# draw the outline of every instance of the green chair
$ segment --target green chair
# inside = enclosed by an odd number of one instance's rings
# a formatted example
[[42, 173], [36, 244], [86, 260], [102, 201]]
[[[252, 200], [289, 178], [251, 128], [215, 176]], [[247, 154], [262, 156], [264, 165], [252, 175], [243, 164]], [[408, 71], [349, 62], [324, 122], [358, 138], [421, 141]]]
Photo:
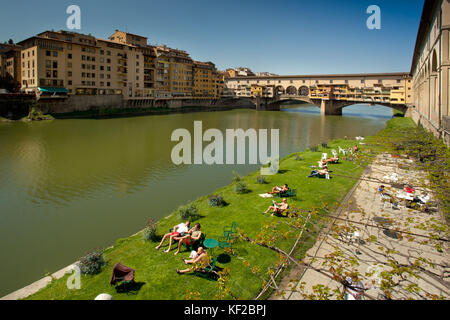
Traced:
[[218, 242], [219, 240], [219, 247], [223, 249], [229, 248], [233, 248], [232, 247], [234, 240], [238, 237], [233, 234], [229, 234], [228, 237], [222, 236], [224, 237], [219, 237]]
[[189, 252], [190, 251], [196, 250], [200, 247], [203, 246], [203, 243], [206, 238], [206, 236], [203, 232], [199, 240], [195, 241], [195, 240], [189, 243], [188, 244], [186, 239], [185, 241], [184, 239], [183, 244]]
[[235, 222], [233, 222], [231, 226], [228, 226], [224, 227], [224, 235], [225, 237], [229, 237], [230, 235], [237, 234], [237, 230], [238, 224]]
[[195, 270], [194, 273], [195, 275], [205, 279], [212, 280], [212, 281], [216, 280], [217, 274], [215, 270], [217, 262], [217, 258], [214, 258], [213, 257], [211, 265], [204, 268], [200, 271], [199, 270]]
[[288, 191], [280, 193], [277, 194], [277, 197], [283, 198], [287, 198], [291, 197], [295, 198], [297, 195], [297, 190], [295, 189], [289, 189]]

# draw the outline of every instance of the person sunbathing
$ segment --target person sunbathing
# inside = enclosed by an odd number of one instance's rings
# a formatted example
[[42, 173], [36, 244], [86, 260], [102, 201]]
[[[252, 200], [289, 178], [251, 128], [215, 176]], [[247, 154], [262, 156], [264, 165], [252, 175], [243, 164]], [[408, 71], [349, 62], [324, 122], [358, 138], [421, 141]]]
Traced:
[[271, 216], [273, 216], [276, 214], [282, 214], [287, 210], [289, 209], [289, 206], [287, 202], [287, 199], [283, 199], [283, 202], [281, 203], [277, 203], [274, 201], [272, 206], [269, 207], [264, 214], [266, 214], [270, 211], [273, 211]]
[[339, 157], [335, 156], [337, 157], [335, 157], [325, 160], [328, 164], [328, 162], [334, 163], [338, 163], [339, 161]]
[[319, 168], [324, 169], [328, 167], [328, 161], [326, 160], [322, 160], [320, 161], [319, 162]]
[[284, 193], [290, 190], [289, 189], [289, 188], [287, 184], [286, 183], [283, 187], [277, 186], [272, 189], [272, 192], [269, 192], [269, 194], [277, 194]]
[[199, 241], [202, 236], [202, 231], [200, 231], [201, 227], [201, 226], [198, 222], [188, 233], [188, 234], [183, 237], [181, 237], [178, 244], [178, 248], [174, 255], [177, 255], [180, 251], [183, 244], [183, 243], [187, 243], [191, 244], [195, 241]]
[[176, 226], [172, 229], [173, 231], [164, 235], [162, 240], [160, 244], [154, 249], [159, 250], [163, 244], [168, 238], [169, 240], [169, 248], [163, 252], [167, 253], [170, 251], [173, 241], [178, 241], [188, 233], [189, 229], [188, 230], [190, 223], [188, 220], [186, 223], [182, 223]]
[[312, 170], [311, 174], [309, 174], [311, 175], [307, 177], [310, 178], [317, 176], [326, 176], [328, 173], [328, 169], [326, 168], [322, 170]]
[[176, 272], [181, 275], [182, 274], [188, 273], [194, 271], [194, 270], [199, 271], [203, 270], [204, 268], [209, 267], [211, 262], [210, 257], [206, 251], [203, 247], [199, 247], [197, 251], [197, 256], [190, 260], [187, 260], [183, 259], [183, 262], [187, 265], [198, 265], [184, 270], [181, 270], [177, 269]]

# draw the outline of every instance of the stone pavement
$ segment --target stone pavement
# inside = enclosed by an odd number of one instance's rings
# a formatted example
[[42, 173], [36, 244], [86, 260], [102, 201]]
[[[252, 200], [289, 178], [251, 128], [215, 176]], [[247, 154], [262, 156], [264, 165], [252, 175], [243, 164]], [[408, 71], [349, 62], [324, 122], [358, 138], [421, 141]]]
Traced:
[[[362, 283], [367, 290], [364, 299], [386, 299], [384, 292], [381, 288], [383, 271], [392, 269], [389, 265], [389, 259], [393, 259], [403, 266], [411, 266], [419, 259], [423, 258], [420, 269], [413, 272], [417, 277], [404, 275], [403, 280], [398, 276], [393, 276], [392, 281], [400, 283], [390, 291], [392, 299], [431, 299], [433, 295], [450, 299], [450, 266], [448, 241], [430, 241], [430, 233], [441, 238], [448, 239], [448, 231], [440, 230], [446, 228], [444, 216], [436, 209], [428, 213], [408, 208], [401, 201], [398, 209], [381, 200], [378, 187], [385, 184], [388, 193], [395, 194], [400, 190], [399, 184], [408, 184], [420, 191], [430, 191], [416, 186], [424, 186], [425, 174], [416, 170], [412, 160], [393, 157], [386, 153], [377, 157], [354, 189], [348, 204], [342, 206], [334, 215], [335, 219], [332, 225], [320, 235], [315, 245], [307, 253], [305, 261], [321, 272], [305, 267], [294, 267], [291, 272], [280, 284], [283, 291], [281, 296], [274, 294], [271, 299], [278, 300], [304, 300], [304, 294], [313, 293], [313, 287], [320, 284], [330, 288], [330, 292], [336, 288], [343, 292], [344, 286], [323, 274], [331, 275], [329, 266], [322, 265], [327, 255], [338, 253], [342, 256], [335, 256], [346, 271], [356, 270], [362, 277]], [[389, 181], [389, 176], [395, 172], [399, 180]], [[338, 296], [334, 294], [330, 298], [335, 300]], [[299, 290], [302, 282], [304, 283], [303, 289]], [[436, 246], [442, 244], [442, 249]]]

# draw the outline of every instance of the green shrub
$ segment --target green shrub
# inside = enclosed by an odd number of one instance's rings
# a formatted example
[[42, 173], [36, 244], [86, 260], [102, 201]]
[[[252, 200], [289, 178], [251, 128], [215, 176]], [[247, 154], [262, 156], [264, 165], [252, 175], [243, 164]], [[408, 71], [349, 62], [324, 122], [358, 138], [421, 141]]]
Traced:
[[237, 194], [243, 194], [248, 193], [249, 189], [248, 191], [246, 184], [242, 182], [240, 182], [235, 185], [234, 190]]
[[311, 152], [318, 152], [319, 150], [318, 146], [316, 145], [312, 145], [314, 146], [310, 146], [309, 149]]
[[211, 207], [222, 207], [226, 205], [226, 203], [221, 195], [213, 195], [208, 198], [208, 202]]
[[79, 267], [82, 274], [87, 274], [92, 275], [100, 273], [102, 268], [106, 263], [106, 261], [104, 257], [103, 251], [97, 250], [90, 253], [84, 257], [80, 259], [80, 263], [79, 261], [78, 266]]
[[233, 171], [233, 182], [239, 182], [243, 179], [242, 178], [236, 171]]
[[259, 184], [268, 184], [268, 182], [266, 176], [258, 176], [256, 179], [256, 183]]
[[179, 218], [180, 216], [181, 220], [186, 221], [192, 219], [196, 219], [194, 218], [198, 217], [198, 211], [195, 205], [194, 204], [190, 204], [185, 206], [180, 206], [178, 210]]
[[324, 142], [321, 144], [323, 148], [328, 148], [328, 144], [325, 142]]
[[305, 159], [298, 154], [295, 156], [295, 160], [299, 161], [303, 161]]
[[157, 227], [158, 223], [156, 220], [152, 219], [150, 219], [147, 223], [147, 225], [144, 231], [143, 236], [144, 240], [147, 241], [156, 241], [157, 239]]

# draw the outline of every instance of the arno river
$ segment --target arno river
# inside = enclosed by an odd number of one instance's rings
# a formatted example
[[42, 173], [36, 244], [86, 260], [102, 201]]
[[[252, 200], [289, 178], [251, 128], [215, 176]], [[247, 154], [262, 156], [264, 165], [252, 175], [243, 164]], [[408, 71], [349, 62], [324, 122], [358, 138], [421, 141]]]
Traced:
[[126, 237], [143, 229], [149, 218], [161, 219], [179, 206], [231, 183], [233, 169], [244, 176], [260, 167], [253, 165], [241, 166], [221, 165], [175, 166], [171, 160], [171, 152], [176, 143], [170, 141], [173, 130], [183, 127], [193, 132], [193, 123], [197, 120], [203, 121], [203, 129], [218, 128], [225, 134], [225, 129], [280, 129], [280, 153], [282, 157], [304, 149], [311, 145], [329, 141], [337, 138], [373, 135], [384, 127], [392, 114], [391, 109], [361, 105], [346, 108], [342, 117], [321, 117], [318, 107], [291, 107], [279, 112], [258, 112], [251, 110], [240, 110], [221, 112], [160, 115], [131, 118], [96, 120], [62, 120], [34, 123], [0, 123], [0, 272], [3, 276], [0, 285], [0, 297], [29, 284], [72, 263], [92, 249], [110, 246], [119, 238]]

